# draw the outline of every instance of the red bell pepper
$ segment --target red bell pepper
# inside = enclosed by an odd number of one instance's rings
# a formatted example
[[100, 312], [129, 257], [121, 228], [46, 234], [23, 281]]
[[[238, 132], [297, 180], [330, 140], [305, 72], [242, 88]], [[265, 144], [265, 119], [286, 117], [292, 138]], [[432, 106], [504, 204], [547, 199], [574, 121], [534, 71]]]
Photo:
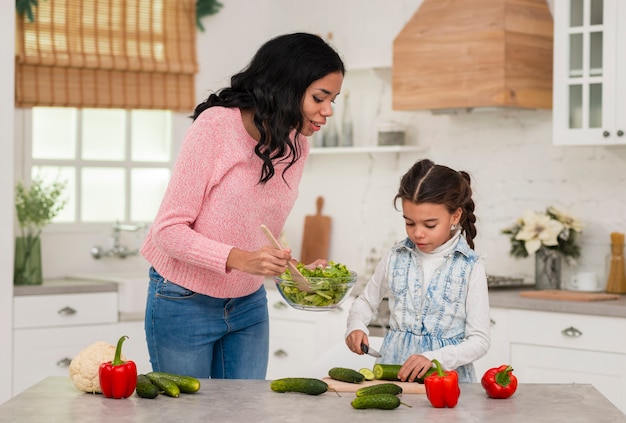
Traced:
[[136, 387], [137, 379], [137, 371], [136, 364], [132, 361], [121, 361], [121, 355], [122, 345], [127, 336], [122, 336], [117, 343], [114, 359], [108, 362], [102, 363], [99, 368], [99, 379], [102, 392], [105, 397], [119, 399], [128, 397], [132, 395]]
[[489, 397], [497, 399], [505, 399], [510, 397], [515, 393], [518, 382], [516, 376], [512, 374], [513, 368], [509, 365], [504, 364], [498, 367], [487, 370], [481, 379], [481, 383], [486, 392]]
[[435, 366], [435, 372], [426, 377], [424, 381], [427, 397], [431, 403], [435, 408], [442, 408], [446, 407], [451, 408], [455, 407], [458, 401], [460, 394], [460, 390], [457, 372], [453, 370], [449, 371], [444, 371], [438, 360], [431, 360]]

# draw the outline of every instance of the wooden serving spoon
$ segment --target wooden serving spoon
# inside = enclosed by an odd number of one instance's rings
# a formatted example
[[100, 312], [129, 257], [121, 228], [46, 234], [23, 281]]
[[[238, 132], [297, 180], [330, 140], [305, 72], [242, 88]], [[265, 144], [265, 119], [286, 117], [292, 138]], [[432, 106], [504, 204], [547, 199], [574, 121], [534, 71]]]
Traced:
[[[301, 291], [309, 293], [313, 292], [310, 287], [309, 281], [304, 277], [293, 262], [289, 259], [288, 265], [291, 275], [298, 289]], [[261, 225], [261, 229], [264, 233], [269, 241], [274, 247], [279, 249], [283, 249], [281, 245], [271, 232], [265, 225]]]

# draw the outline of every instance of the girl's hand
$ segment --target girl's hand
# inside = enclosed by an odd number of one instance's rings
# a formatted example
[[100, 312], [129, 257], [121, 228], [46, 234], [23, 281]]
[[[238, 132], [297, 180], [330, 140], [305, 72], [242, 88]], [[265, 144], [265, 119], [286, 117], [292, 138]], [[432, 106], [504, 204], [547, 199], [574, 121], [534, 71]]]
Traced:
[[328, 263], [328, 261], [323, 259], [318, 259], [313, 262], [304, 266], [306, 268], [310, 270], [314, 270], [319, 267], [326, 267]]
[[398, 377], [401, 381], [406, 382], [413, 382], [419, 377], [423, 377], [426, 373], [432, 366], [432, 361], [424, 356], [423, 355], [413, 354], [407, 359], [401, 368], [398, 373]]
[[346, 343], [350, 350], [360, 355], [364, 354], [361, 347], [361, 344], [364, 343], [369, 346], [369, 341], [367, 335], [363, 331], [359, 330], [355, 330], [350, 333], [346, 339]]

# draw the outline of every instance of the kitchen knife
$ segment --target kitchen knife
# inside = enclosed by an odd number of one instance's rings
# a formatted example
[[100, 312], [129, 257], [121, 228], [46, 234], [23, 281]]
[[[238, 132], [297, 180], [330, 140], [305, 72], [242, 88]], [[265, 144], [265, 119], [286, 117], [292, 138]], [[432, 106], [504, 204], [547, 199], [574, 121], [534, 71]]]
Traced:
[[383, 356], [380, 353], [374, 349], [363, 343], [361, 344], [361, 348], [364, 353], [373, 357], [379, 358]]

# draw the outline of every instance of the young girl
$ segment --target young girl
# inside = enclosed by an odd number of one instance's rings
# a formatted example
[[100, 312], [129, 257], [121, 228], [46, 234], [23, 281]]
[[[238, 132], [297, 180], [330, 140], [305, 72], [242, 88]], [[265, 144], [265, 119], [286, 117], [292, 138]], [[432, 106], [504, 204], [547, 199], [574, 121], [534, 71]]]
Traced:
[[332, 115], [332, 103], [340, 93], [345, 67], [336, 51], [317, 35], [303, 33], [277, 36], [262, 45], [246, 68], [231, 78], [231, 85], [211, 95], [195, 109], [191, 125], [182, 144], [168, 187], [141, 252], [151, 265], [145, 321], [146, 338], [153, 370], [208, 378], [265, 379], [269, 350], [269, 324], [266, 293], [263, 286], [264, 277], [283, 273], [291, 256], [289, 249], [281, 250], [269, 245], [260, 227], [264, 223], [275, 236], [279, 235], [298, 195], [298, 187], [309, 151], [307, 137], [320, 130]]
[[354, 353], [363, 354], [361, 343], [369, 345], [367, 326], [383, 298], [388, 296], [390, 312], [390, 328], [383, 341], [378, 362], [389, 364], [403, 364], [398, 376], [403, 381], [412, 381], [425, 375], [432, 365], [431, 360], [437, 359], [445, 369], [458, 371], [460, 382], [477, 382], [473, 362], [486, 354], [490, 345], [489, 307], [486, 277], [483, 263], [473, 249], [476, 234], [474, 208], [469, 174], [425, 160], [417, 162], [402, 178], [394, 203], [400, 200], [408, 238], [395, 244], [377, 266], [374, 273], [361, 294], [355, 301], [349, 312], [346, 343]]

